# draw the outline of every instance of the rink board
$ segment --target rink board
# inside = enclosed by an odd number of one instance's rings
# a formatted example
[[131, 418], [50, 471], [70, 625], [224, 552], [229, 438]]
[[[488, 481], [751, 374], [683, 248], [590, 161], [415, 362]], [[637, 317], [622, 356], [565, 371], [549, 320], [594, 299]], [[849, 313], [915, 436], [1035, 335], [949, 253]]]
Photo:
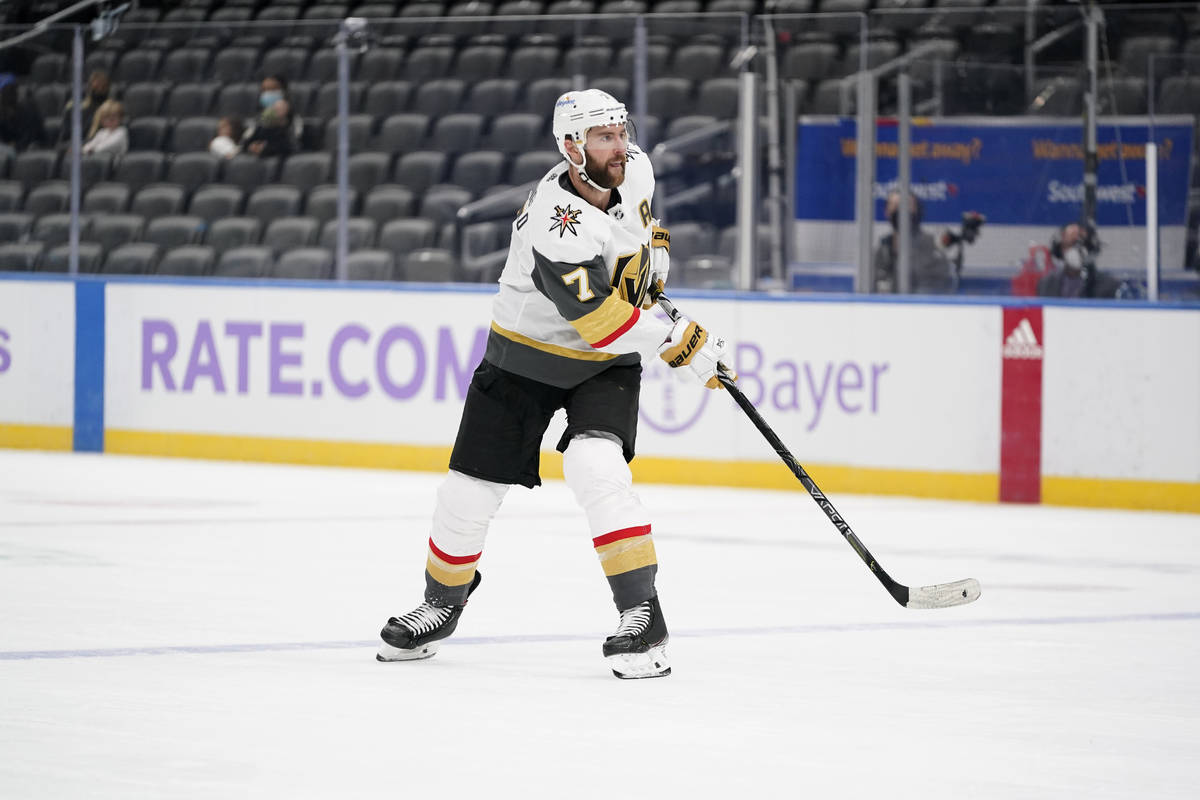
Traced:
[[73, 446], [75, 347], [75, 285], [69, 282], [0, 280], [0, 447], [51, 450], [71, 450]]
[[[727, 336], [742, 390], [826, 491], [1200, 511], [1200, 308], [1031, 305], [964, 300], [894, 301], [848, 297], [700, 296], [679, 292], [678, 306]], [[0, 446], [210, 458], [444, 471], [470, 376], [484, 349], [491, 288], [83, 278], [0, 282], [0, 347], [0, 383]], [[645, 367], [635, 472], [642, 481], [795, 489], [799, 485], [728, 396], [680, 382], [655, 360]], [[561, 476], [561, 459], [552, 449], [565, 421], [556, 417], [544, 441], [543, 476]]]

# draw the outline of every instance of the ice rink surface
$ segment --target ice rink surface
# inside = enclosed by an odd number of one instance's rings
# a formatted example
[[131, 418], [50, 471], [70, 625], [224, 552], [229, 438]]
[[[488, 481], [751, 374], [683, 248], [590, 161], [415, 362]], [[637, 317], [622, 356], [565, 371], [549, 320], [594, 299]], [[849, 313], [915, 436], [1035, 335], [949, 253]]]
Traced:
[[581, 515], [563, 483], [511, 491], [493, 526], [480, 568], [485, 576], [454, 637], [428, 662], [381, 664], [373, 659], [378, 628], [420, 601], [428, 521], [439, 476], [427, 474], [0, 451], [0, 798], [731, 798], [1195, 798], [1200, 780], [1200, 519], [1189, 515], [955, 503], [856, 495], [831, 498], [893, 577], [914, 586], [975, 576], [984, 588], [979, 602], [958, 608], [917, 612], [896, 605], [798, 484], [795, 492], [638, 487], [653, 515], [662, 603], [672, 632], [672, 677], [620, 682], [606, 668], [599, 645], [617, 619]]

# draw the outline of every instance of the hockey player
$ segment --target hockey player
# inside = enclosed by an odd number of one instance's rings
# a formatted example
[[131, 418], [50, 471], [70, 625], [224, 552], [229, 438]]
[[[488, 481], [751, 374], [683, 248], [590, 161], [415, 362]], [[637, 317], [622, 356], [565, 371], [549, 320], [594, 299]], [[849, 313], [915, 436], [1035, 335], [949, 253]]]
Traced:
[[537, 184], [513, 225], [511, 246], [500, 279], [484, 358], [472, 378], [446, 478], [438, 492], [426, 562], [425, 601], [413, 611], [390, 619], [381, 634], [380, 662], [429, 658], [454, 630], [468, 598], [481, 581], [478, 565], [490, 521], [511, 485], [539, 486], [539, 445], [554, 412], [565, 408], [568, 425], [559, 442], [565, 479], [586, 514], [594, 546], [621, 617], [616, 631], [603, 642], [603, 653], [618, 678], [644, 678], [668, 675], [667, 630], [655, 588], [657, 564], [648, 514], [633, 490], [629, 462], [634, 456], [642, 357], [658, 356], [710, 388], [720, 387], [714, 375], [726, 345], [694, 322], [682, 319], [671, 325], [646, 312], [650, 282], [665, 283], [669, 269], [669, 235], [650, 214], [655, 179], [647, 155], [628, 140], [626, 107], [604, 91], [593, 89], [563, 94], [554, 105], [553, 134], [564, 159]]

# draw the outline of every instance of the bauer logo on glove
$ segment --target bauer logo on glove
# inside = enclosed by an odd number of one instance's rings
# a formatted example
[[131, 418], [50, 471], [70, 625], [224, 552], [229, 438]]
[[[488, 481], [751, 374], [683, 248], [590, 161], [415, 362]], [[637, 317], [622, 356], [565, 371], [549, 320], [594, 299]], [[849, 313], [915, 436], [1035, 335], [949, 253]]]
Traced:
[[720, 337], [710, 336], [706, 330], [696, 323], [680, 316], [673, 327], [670, 336], [659, 348], [659, 355], [672, 368], [683, 368], [708, 388], [722, 388], [717, 376], [720, 360], [726, 349], [725, 340]]

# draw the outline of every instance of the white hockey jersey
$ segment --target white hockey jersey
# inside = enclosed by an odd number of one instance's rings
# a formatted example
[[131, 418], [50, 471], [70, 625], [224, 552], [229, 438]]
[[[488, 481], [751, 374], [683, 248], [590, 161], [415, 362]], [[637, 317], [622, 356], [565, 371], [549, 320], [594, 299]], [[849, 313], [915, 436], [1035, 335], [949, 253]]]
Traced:
[[612, 190], [609, 207], [603, 211], [584, 200], [570, 183], [565, 160], [550, 170], [534, 189], [513, 225], [511, 244], [493, 304], [493, 320], [484, 358], [504, 370], [567, 389], [611, 366], [638, 363], [642, 355], [653, 354], [669, 333], [670, 325], [640, 310], [649, 285], [654, 175], [647, 155], [631, 143], [627, 151], [626, 176], [621, 186]]

